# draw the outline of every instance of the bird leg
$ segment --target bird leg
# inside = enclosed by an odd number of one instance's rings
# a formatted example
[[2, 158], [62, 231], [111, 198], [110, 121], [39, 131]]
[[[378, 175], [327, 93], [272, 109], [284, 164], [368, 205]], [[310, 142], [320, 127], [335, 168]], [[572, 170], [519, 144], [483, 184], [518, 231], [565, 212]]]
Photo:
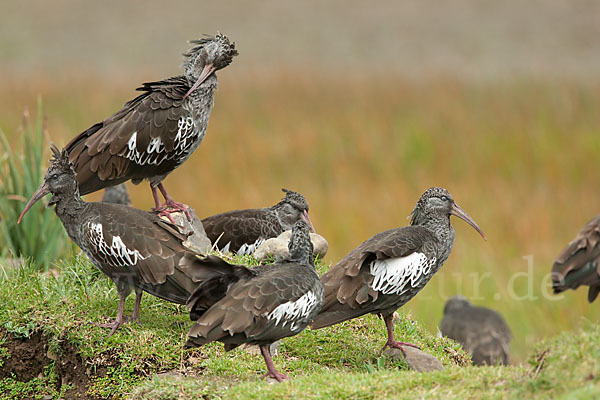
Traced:
[[393, 348], [397, 348], [401, 350], [404, 356], [406, 355], [402, 346], [406, 346], [415, 348], [420, 349], [418, 346], [411, 343], [403, 342], [398, 342], [394, 340], [393, 327], [393, 314], [389, 314], [384, 316], [383, 317], [386, 325], [388, 338], [386, 342], [381, 351], [384, 351], [388, 347]]
[[271, 357], [270, 349], [270, 345], [268, 344], [266, 345], [260, 345], [261, 353], [265, 361], [268, 371], [268, 373], [261, 376], [261, 378], [265, 378], [270, 377], [276, 379], [279, 383], [286, 379], [291, 379], [287, 375], [277, 372], [277, 371]]
[[139, 312], [143, 291], [140, 289], [135, 289], [136, 296], [134, 310], [132, 315], [129, 319], [129, 321], [133, 321], [138, 323], [139, 324], [141, 323], [139, 317]]
[[107, 328], [111, 328], [111, 330], [107, 337], [107, 339], [113, 335], [116, 331], [124, 322], [123, 316], [125, 299], [129, 293], [127, 292], [121, 293], [120, 291], [119, 295], [120, 299], [119, 303], [117, 316], [115, 320], [111, 323], [102, 324], [98, 323], [94, 323], [94, 325], [101, 327]]
[[[191, 215], [187, 206], [181, 203], [174, 201], [170, 195], [167, 192], [161, 182], [155, 187], [151, 187], [155, 203], [155, 207], [151, 210], [157, 212], [159, 216], [165, 216], [174, 224], [175, 222], [170, 214], [176, 212], [184, 212], [189, 222], [191, 219]], [[165, 199], [165, 203], [161, 205], [159, 200], [158, 191], [159, 189]]]

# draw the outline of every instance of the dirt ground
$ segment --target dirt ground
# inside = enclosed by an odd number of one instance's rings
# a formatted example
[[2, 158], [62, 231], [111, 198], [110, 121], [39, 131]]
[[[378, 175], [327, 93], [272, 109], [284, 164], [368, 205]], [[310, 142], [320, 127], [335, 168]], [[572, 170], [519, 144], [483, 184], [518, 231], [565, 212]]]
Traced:
[[[90, 380], [86, 371], [86, 366], [83, 360], [77, 353], [74, 345], [65, 341], [60, 344], [60, 354], [54, 354], [48, 350], [48, 338], [40, 332], [35, 332], [27, 339], [16, 338], [4, 330], [0, 330], [0, 338], [5, 336], [6, 342], [1, 346], [7, 349], [10, 354], [9, 358], [4, 360], [4, 364], [0, 370], [0, 379], [13, 376], [18, 381], [26, 382], [36, 377], [42, 377], [45, 368], [54, 360], [57, 377], [57, 391], [60, 391], [61, 385], [68, 384], [72, 386], [65, 394], [65, 399], [89, 399], [87, 392]], [[103, 371], [97, 371], [99, 377]]]

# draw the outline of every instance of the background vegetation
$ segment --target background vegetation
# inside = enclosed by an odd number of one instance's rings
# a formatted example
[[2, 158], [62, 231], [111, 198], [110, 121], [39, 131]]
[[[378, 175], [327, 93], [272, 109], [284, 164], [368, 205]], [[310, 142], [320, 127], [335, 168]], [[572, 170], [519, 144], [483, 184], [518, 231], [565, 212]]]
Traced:
[[[324, 261], [332, 264], [372, 234], [403, 224], [421, 193], [433, 184], [448, 188], [462, 207], [474, 217], [488, 237], [487, 243], [461, 221], [455, 221], [457, 237], [451, 258], [420, 295], [402, 309], [435, 335], [445, 299], [457, 292], [502, 312], [514, 333], [512, 356], [515, 363], [524, 362], [536, 343], [561, 332], [576, 332], [587, 320], [598, 321], [600, 310], [587, 302], [585, 290], [554, 296], [549, 293], [547, 276], [555, 256], [598, 210], [600, 100], [598, 3], [549, 1], [521, 3], [516, 0], [485, 5], [465, 0], [458, 6], [424, 2], [382, 2], [380, 8], [357, 2], [311, 2], [299, 10], [295, 2], [217, 4], [188, 1], [175, 6], [157, 2], [89, 5], [68, 1], [51, 5], [39, 1], [25, 11], [19, 2], [7, 2], [0, 21], [0, 50], [4, 51], [0, 97], [0, 126], [13, 145], [21, 141], [19, 126], [24, 107], [34, 110], [37, 95], [43, 96], [49, 136], [59, 145], [113, 112], [135, 95], [133, 89], [143, 82], [177, 74], [186, 39], [221, 30], [236, 41], [241, 53], [230, 67], [219, 73], [220, 85], [207, 136], [192, 158], [165, 181], [175, 198], [191, 205], [203, 216], [235, 208], [261, 207], [279, 201], [281, 186], [300, 191], [308, 197], [316, 230], [329, 240], [330, 251]], [[153, 204], [147, 185], [130, 186], [134, 206], [147, 209]]]
[[7, 259], [22, 256], [31, 258], [40, 269], [46, 269], [60, 257], [68, 254], [71, 246], [67, 241], [67, 235], [60, 221], [55, 217], [52, 209], [46, 208], [41, 204], [36, 204], [29, 212], [20, 225], [16, 223], [24, 207], [25, 202], [30, 198], [42, 181], [46, 167], [44, 159], [48, 145], [47, 134], [44, 130], [41, 101], [38, 101], [37, 118], [32, 120], [27, 111], [24, 112], [20, 146], [13, 148], [8, 141], [5, 134], [0, 129], [0, 149], [3, 155], [0, 159], [0, 176], [2, 176], [0, 190], [0, 215], [4, 222], [0, 226], [0, 243], [4, 244], [0, 249], [0, 255]]

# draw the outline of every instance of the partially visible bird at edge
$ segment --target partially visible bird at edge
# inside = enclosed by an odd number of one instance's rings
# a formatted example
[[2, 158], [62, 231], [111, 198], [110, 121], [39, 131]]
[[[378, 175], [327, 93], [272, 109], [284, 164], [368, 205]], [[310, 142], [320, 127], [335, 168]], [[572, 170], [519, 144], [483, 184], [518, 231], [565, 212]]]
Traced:
[[555, 293], [559, 293], [568, 289], [575, 289], [582, 285], [589, 286], [587, 299], [591, 303], [597, 298], [600, 291], [600, 214], [586, 224], [576, 236], [563, 250], [555, 260], [552, 270], [552, 277], [553, 289]]

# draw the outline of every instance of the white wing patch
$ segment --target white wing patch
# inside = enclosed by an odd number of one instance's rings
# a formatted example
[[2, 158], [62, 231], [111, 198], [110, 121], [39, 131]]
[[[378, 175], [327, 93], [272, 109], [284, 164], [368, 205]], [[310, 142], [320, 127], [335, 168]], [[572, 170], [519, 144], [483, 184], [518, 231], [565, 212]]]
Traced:
[[394, 258], [383, 260], [375, 260], [370, 263], [370, 272], [374, 277], [372, 288], [384, 294], [402, 294], [410, 288], [415, 287], [423, 276], [429, 274], [436, 261], [435, 258], [428, 259], [423, 253], [416, 252], [404, 257]]
[[164, 151], [164, 146], [160, 137], [155, 137], [154, 139], [153, 137], [147, 147], [147, 153], [151, 154], [152, 153], [160, 153]]
[[89, 231], [89, 236], [92, 243], [100, 255], [111, 260], [112, 262], [116, 262], [116, 266], [132, 266], [137, 264], [138, 260], [143, 260], [148, 257], [142, 256], [138, 250], [134, 250], [128, 249], [119, 236], [113, 236], [110, 246], [104, 239], [102, 225], [98, 223], [90, 223], [86, 224]]
[[175, 147], [174, 145], [176, 151], [183, 151], [190, 147], [192, 143], [188, 143], [188, 141], [198, 134], [196, 132], [192, 117], [183, 117], [178, 120], [178, 132], [175, 138]]
[[284, 328], [290, 322], [290, 329], [293, 330], [297, 329], [297, 324], [300, 319], [307, 317], [317, 304], [317, 297], [313, 291], [309, 291], [295, 301], [290, 301], [280, 305], [277, 307], [267, 315], [267, 319], [274, 319], [277, 326], [281, 321]]
[[139, 152], [137, 148], [137, 131], [133, 133], [127, 143], [127, 146], [119, 155], [128, 159], [139, 165], [158, 165], [166, 160], [175, 159], [182, 162], [197, 148], [205, 135], [205, 131], [199, 132], [196, 128], [192, 116], [183, 116], [178, 121], [178, 131], [174, 139], [173, 148], [171, 152], [167, 153], [163, 142], [160, 137], [155, 137], [150, 140], [145, 150]]
[[[238, 255], [253, 255], [257, 248], [265, 242], [265, 238], [259, 238], [253, 243], [245, 243], [241, 246], [240, 247], [237, 252]], [[227, 246], [228, 248], [231, 242], [229, 242]]]

